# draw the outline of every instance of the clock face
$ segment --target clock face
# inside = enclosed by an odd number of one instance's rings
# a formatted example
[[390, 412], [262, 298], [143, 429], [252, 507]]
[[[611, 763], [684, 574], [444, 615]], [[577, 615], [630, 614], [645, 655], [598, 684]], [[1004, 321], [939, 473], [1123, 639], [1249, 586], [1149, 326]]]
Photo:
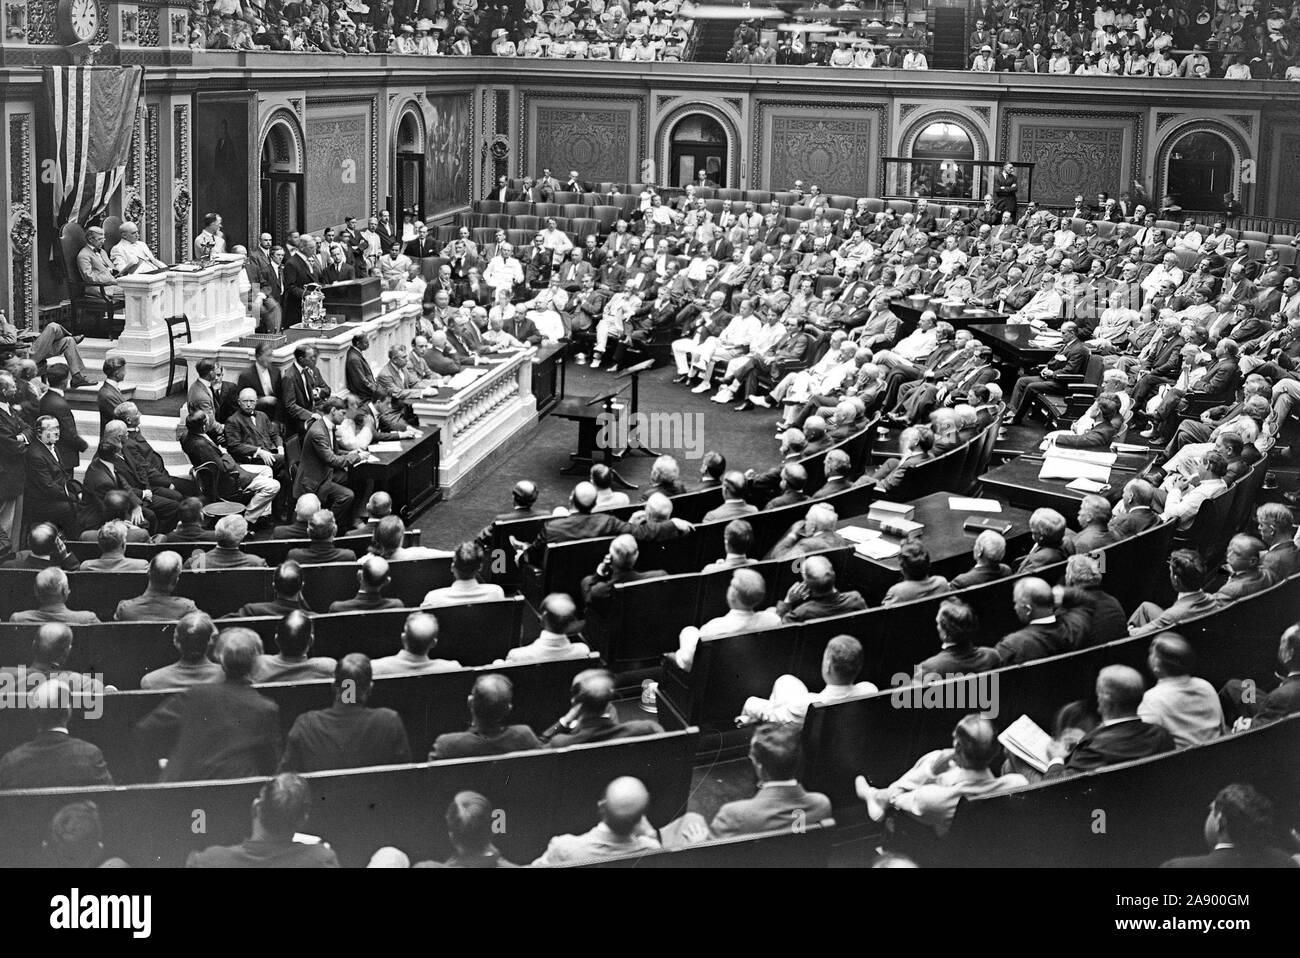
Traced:
[[59, 18], [69, 41], [91, 41], [98, 31], [100, 26], [100, 12], [97, 0], [60, 0], [59, 11]]

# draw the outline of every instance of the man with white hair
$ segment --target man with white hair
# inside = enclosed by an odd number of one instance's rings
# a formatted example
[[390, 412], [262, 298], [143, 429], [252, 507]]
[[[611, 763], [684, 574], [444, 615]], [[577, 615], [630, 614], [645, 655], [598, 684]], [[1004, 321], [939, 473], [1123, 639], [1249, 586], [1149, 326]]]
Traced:
[[835, 528], [838, 521], [836, 510], [828, 503], [819, 503], [810, 507], [804, 518], [793, 523], [786, 533], [771, 549], [765, 559], [786, 559], [807, 554], [852, 546], [851, 542], [836, 533]]
[[129, 275], [142, 269], [146, 272], [167, 269], [166, 265], [157, 257], [146, 243], [140, 239], [139, 229], [136, 223], [128, 221], [122, 223], [119, 229], [120, 239], [111, 252], [111, 261], [118, 275]]
[[700, 382], [692, 389], [692, 393], [705, 393], [711, 389], [711, 381], [718, 362], [729, 363], [740, 356], [748, 349], [760, 332], [763, 325], [754, 311], [753, 299], [742, 299], [737, 312], [717, 336], [706, 339], [694, 353], [693, 369], [700, 377]]
[[227, 515], [217, 521], [215, 528], [217, 546], [211, 550], [204, 552], [197, 552], [187, 563], [188, 568], [199, 570], [242, 568], [265, 568], [267, 564], [265, 558], [242, 551], [240, 545], [248, 535], [249, 529], [247, 520], [242, 515]]
[[93, 285], [85, 291], [88, 296], [110, 300], [121, 300], [123, 292], [120, 286], [116, 285], [117, 272], [108, 253], [104, 248], [105, 234], [101, 227], [93, 226], [86, 230], [86, 245], [76, 254], [76, 266], [83, 282]]
[[498, 244], [496, 252], [483, 271], [483, 280], [495, 290], [505, 289], [513, 295], [515, 287], [524, 285], [524, 277], [521, 264], [513, 255], [513, 247], [508, 243]]

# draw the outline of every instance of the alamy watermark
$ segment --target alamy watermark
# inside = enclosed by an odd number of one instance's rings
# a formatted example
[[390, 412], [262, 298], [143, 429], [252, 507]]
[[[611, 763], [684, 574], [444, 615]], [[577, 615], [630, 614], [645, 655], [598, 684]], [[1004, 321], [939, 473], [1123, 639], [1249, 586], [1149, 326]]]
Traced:
[[897, 709], [936, 709], [957, 711], [978, 712], [991, 720], [996, 719], [1000, 711], [999, 698], [999, 678], [996, 672], [950, 676], [934, 674], [917, 677], [907, 673], [897, 673], [891, 679], [891, 706]]
[[683, 450], [684, 459], [693, 460], [702, 459], [704, 452], [704, 415], [700, 413], [666, 412], [613, 414], [603, 411], [596, 418], [598, 429], [596, 448], [620, 450], [627, 448], [633, 438], [642, 446], [659, 449], [668, 448]]

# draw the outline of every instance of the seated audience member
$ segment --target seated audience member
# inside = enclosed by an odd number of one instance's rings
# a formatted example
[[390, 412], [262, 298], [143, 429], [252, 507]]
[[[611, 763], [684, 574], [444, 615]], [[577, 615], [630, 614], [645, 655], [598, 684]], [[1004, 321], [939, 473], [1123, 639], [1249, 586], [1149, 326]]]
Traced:
[[251, 630], [239, 628], [223, 632], [220, 643], [220, 658], [225, 680], [191, 687], [183, 694], [170, 696], [135, 726], [143, 745], [168, 756], [159, 781], [174, 782], [273, 775], [282, 749], [278, 705], [253, 689], [251, 675], [263, 648], [260, 639]]
[[314, 515], [321, 510], [321, 503], [319, 497], [313, 493], [305, 493], [296, 500], [294, 512], [294, 523], [286, 525], [278, 525], [273, 528], [272, 539], [305, 539], [309, 537], [309, 522]]
[[229, 453], [222, 449], [207, 433], [211, 425], [208, 416], [201, 411], [191, 412], [185, 421], [186, 433], [181, 441], [182, 448], [195, 468], [213, 465], [215, 472], [216, 495], [222, 498], [248, 500], [245, 517], [255, 524], [261, 520], [270, 521], [269, 512], [280, 490], [280, 483], [267, 475], [249, 472], [239, 467]]
[[935, 442], [934, 433], [926, 426], [909, 426], [899, 435], [899, 456], [888, 459], [879, 467], [858, 480], [858, 485], [873, 484], [881, 492], [887, 494], [892, 492], [901, 485], [909, 469], [929, 459]]
[[401, 764], [408, 763], [411, 759], [406, 729], [398, 713], [389, 708], [371, 708], [366, 704], [372, 689], [372, 671], [368, 656], [352, 652], [339, 661], [334, 672], [334, 702], [330, 708], [307, 712], [298, 716], [288, 734], [279, 767], [280, 771], [307, 772]]
[[208, 658], [217, 634], [216, 626], [208, 615], [202, 612], [193, 612], [182, 617], [173, 629], [173, 645], [180, 656], [176, 662], [147, 673], [140, 680], [140, 688], [144, 690], [181, 689], [196, 685], [222, 681], [224, 674], [221, 665]]
[[[1270, 691], [1260, 696], [1253, 681], [1231, 680], [1220, 693], [1220, 697], [1229, 713], [1235, 719], [1234, 730], [1268, 723], [1300, 712], [1300, 625], [1294, 625], [1284, 631], [1279, 641], [1276, 674], [1282, 681]], [[1253, 694], [1245, 694], [1248, 687]]]
[[823, 463], [824, 482], [813, 495], [813, 499], [821, 499], [847, 491], [853, 487], [853, 483], [850, 477], [852, 465], [848, 454], [840, 449], [832, 449], [826, 453]]
[[9, 560], [3, 563], [3, 568], [10, 568], [40, 570], [52, 567], [58, 567], [66, 571], [75, 571], [81, 564], [69, 551], [57, 527], [50, 523], [41, 522], [33, 526], [28, 533], [28, 548], [15, 553]]
[[579, 633], [581, 625], [577, 618], [576, 605], [568, 595], [561, 593], [551, 593], [543, 599], [540, 615], [540, 633], [537, 639], [527, 645], [511, 649], [504, 660], [497, 660], [496, 664], [548, 661], [590, 657], [591, 650], [584, 642], [570, 640], [570, 636]]
[[297, 775], [288, 772], [275, 775], [266, 782], [253, 804], [252, 835], [242, 843], [234, 846], [210, 846], [202, 851], [191, 852], [186, 862], [186, 868], [339, 868], [337, 856], [327, 843], [305, 843], [295, 839], [307, 825], [312, 800], [308, 783]]
[[580, 585], [585, 605], [589, 613], [593, 611], [603, 615], [608, 613], [616, 584], [635, 582], [666, 576], [667, 572], [661, 569], [639, 571], [634, 569], [639, 557], [639, 546], [634, 535], [623, 534], [616, 537], [611, 541], [608, 552], [598, 565], [594, 573], [583, 578]]
[[792, 585], [785, 596], [776, 606], [776, 610], [784, 623], [802, 622], [848, 612], [864, 610], [867, 605], [857, 590], [840, 591], [836, 588], [834, 568], [826, 557], [814, 554], [805, 559], [800, 570], [801, 579]]
[[806, 791], [797, 780], [801, 758], [800, 726], [793, 723], [763, 723], [754, 728], [748, 754], [757, 780], [757, 791], [752, 798], [728, 802], [721, 807], [707, 826], [699, 815], [690, 813], [681, 820], [680, 834], [687, 843], [772, 832], [819, 824], [833, 815], [830, 800], [823, 793]]
[[768, 552], [766, 559], [791, 559], [802, 555], [836, 549], [852, 547], [852, 542], [839, 535], [835, 530], [839, 517], [831, 503], [818, 503], [810, 506], [804, 519], [795, 521], [787, 532]]
[[49, 567], [38, 572], [33, 581], [37, 607], [33, 609], [15, 611], [9, 621], [19, 623], [59, 622], [74, 625], [81, 625], [100, 622], [98, 616], [94, 612], [68, 609], [67, 602], [70, 595], [69, 579], [63, 569], [56, 567]]
[[185, 497], [178, 505], [178, 524], [172, 531], [154, 540], [166, 543], [181, 543], [212, 542], [216, 541], [216, 531], [203, 528], [203, 502], [195, 497]]
[[619, 723], [614, 705], [615, 685], [613, 673], [603, 669], [587, 669], [575, 676], [571, 684], [571, 707], [568, 712], [544, 731], [539, 738], [551, 748], [657, 734], [664, 731], [657, 722], [639, 719]]
[[924, 545], [917, 540], [909, 540], [901, 547], [898, 559], [903, 580], [889, 588], [882, 600], [882, 605], [890, 605], [929, 597], [950, 591], [950, 585], [946, 577], [930, 574], [930, 556]]
[[411, 546], [402, 545], [406, 537], [406, 526], [399, 516], [388, 515], [379, 520], [372, 531], [372, 540], [367, 552], [385, 559], [391, 563], [410, 560], [452, 558], [455, 552], [415, 545]]
[[500, 585], [480, 582], [478, 578], [484, 566], [485, 552], [475, 541], [468, 541], [458, 546], [452, 558], [452, 569], [454, 580], [451, 585], [429, 591], [420, 604], [428, 609], [474, 602], [503, 600], [506, 594]]
[[1216, 738], [1225, 731], [1224, 715], [1217, 692], [1209, 682], [1192, 674], [1195, 664], [1195, 655], [1189, 643], [1177, 633], [1164, 632], [1152, 639], [1146, 664], [1157, 682], [1144, 693], [1136, 714], [1145, 722], [1162, 726], [1169, 732], [1178, 748], [1202, 744]]
[[188, 568], [200, 570], [232, 569], [237, 568], [264, 568], [268, 565], [264, 557], [246, 553], [239, 547], [246, 538], [249, 530], [247, 521], [241, 515], [227, 515], [218, 520], [215, 529], [217, 546], [210, 550], [197, 552], [187, 563]]
[[98, 808], [93, 801], [80, 801], [63, 806], [53, 816], [48, 833], [43, 843], [46, 862], [51, 868], [125, 868], [130, 866], [119, 857], [106, 857]]
[[1174, 739], [1163, 726], [1145, 722], [1138, 714], [1145, 690], [1141, 674], [1128, 666], [1112, 665], [1100, 670], [1096, 684], [1096, 696], [1101, 724], [1083, 736], [1064, 759], [1064, 772], [1078, 773], [1171, 751], [1175, 748]]
[[665, 494], [656, 492], [651, 494], [646, 501], [643, 509], [633, 514], [629, 521], [629, 532], [640, 542], [664, 542], [679, 538], [693, 531], [692, 525], [684, 520], [672, 516], [673, 506], [672, 500]]
[[750, 523], [742, 519], [732, 519], [723, 530], [724, 550], [724, 557], [708, 564], [703, 568], [704, 573], [721, 569], [754, 564], [758, 561], [748, 555], [753, 543], [753, 530]]
[[142, 526], [132, 521], [132, 517], [141, 515], [138, 506], [134, 505], [130, 494], [120, 489], [111, 489], [103, 495], [97, 516], [83, 515], [83, 530], [78, 541], [97, 541], [99, 528], [104, 523], [110, 521], [120, 521], [127, 527], [127, 542], [149, 542], [149, 534]]
[[313, 657], [309, 655], [314, 639], [314, 631], [311, 618], [301, 610], [294, 610], [285, 615], [276, 629], [275, 644], [280, 651], [274, 655], [259, 653], [252, 672], [252, 681], [256, 683], [305, 681], [333, 677], [337, 663], [332, 657]]
[[1057, 593], [1058, 609], [1062, 619], [1073, 628], [1073, 648], [1083, 648], [1108, 642], [1127, 635], [1127, 617], [1120, 602], [1102, 588], [1103, 579], [1100, 562], [1089, 554], [1076, 554], [1067, 559], [1063, 588]]
[[402, 608], [404, 603], [398, 598], [386, 598], [383, 594], [385, 588], [390, 584], [389, 563], [384, 559], [374, 555], [366, 555], [358, 563], [358, 590], [354, 598], [332, 602], [328, 609], [329, 613], [350, 612]]
[[373, 677], [378, 678], [399, 675], [424, 674], [458, 670], [463, 667], [458, 661], [431, 658], [431, 654], [437, 643], [439, 625], [434, 615], [423, 612], [414, 612], [406, 619], [401, 637], [402, 649], [393, 655], [375, 659], [371, 662]]
[[1113, 514], [1109, 501], [1100, 495], [1088, 494], [1080, 503], [1077, 516], [1080, 532], [1067, 531], [1064, 540], [1064, 551], [1070, 555], [1089, 553], [1113, 544], [1117, 541], [1116, 536], [1109, 529]]
[[869, 818], [882, 822], [890, 812], [905, 814], [933, 830], [939, 838], [947, 834], [957, 807], [962, 799], [994, 794], [1029, 784], [1025, 777], [1014, 773], [995, 777], [991, 769], [1001, 750], [993, 723], [979, 715], [966, 715], [954, 727], [951, 748], [932, 751], [922, 756], [910, 770], [885, 789], [872, 787], [864, 776], [858, 776], [855, 782], [856, 794], [866, 803]]
[[1002, 535], [992, 530], [984, 530], [976, 538], [972, 551], [974, 565], [970, 570], [951, 579], [951, 588], [955, 590], [970, 587], [1010, 576], [1012, 572], [1011, 568], [1002, 561], [1006, 552], [1006, 541]]
[[723, 503], [707, 512], [703, 518], [704, 523], [747, 516], [759, 511], [757, 507], [745, 500], [748, 484], [742, 472], [733, 470], [726, 472], [723, 476], [721, 485], [723, 497]]
[[1294, 857], [1275, 845], [1279, 834], [1271, 802], [1250, 785], [1233, 783], [1218, 792], [1210, 807], [1203, 830], [1204, 838], [1210, 850], [1206, 855], [1174, 858], [1162, 863], [1161, 868], [1188, 869], [1293, 868], [1300, 867]]
[[1118, 541], [1137, 535], [1162, 521], [1161, 517], [1154, 509], [1155, 489], [1149, 481], [1140, 478], [1131, 480], [1124, 486], [1120, 507], [1114, 510], [1108, 528]]
[[27, 694], [26, 706], [36, 728], [35, 737], [0, 757], [0, 790], [34, 788], [110, 786], [114, 783], [101, 751], [94, 745], [71, 736], [68, 731], [74, 707], [89, 710], [93, 706], [62, 681], [54, 679], [42, 683]]
[[795, 462], [788, 462], [781, 467], [777, 495], [770, 499], [764, 507], [764, 511], [772, 510], [806, 501], [809, 497], [804, 491], [808, 478], [806, 469], [802, 464]]
[[1169, 475], [1163, 487], [1167, 490], [1163, 511], [1164, 520], [1177, 521], [1179, 530], [1185, 531], [1190, 529], [1202, 505], [1227, 490], [1228, 485], [1225, 479], [1228, 464], [1226, 458], [1215, 449], [1203, 455], [1197, 475], [1190, 477], [1180, 474]]
[[1260, 566], [1265, 547], [1263, 542], [1249, 535], [1239, 534], [1230, 539], [1226, 553], [1226, 563], [1230, 572], [1229, 578], [1212, 597], [1217, 602], [1227, 604], [1261, 591], [1273, 584], [1273, 580]]
[[607, 513], [593, 513], [597, 495], [595, 487], [589, 482], [579, 482], [570, 493], [570, 513], [543, 523], [537, 537], [522, 554], [522, 561], [540, 568], [548, 545], [574, 540], [618, 535], [631, 532], [632, 528], [628, 523]]
[[486, 796], [470, 791], [457, 792], [449, 804], [445, 815], [449, 841], [455, 853], [453, 857], [442, 863], [427, 861], [415, 863], [414, 868], [482, 868], [515, 867], [512, 863], [503, 858], [492, 843], [493, 808]]
[[817, 703], [827, 704], [856, 696], [873, 694], [879, 690], [872, 682], [857, 680], [863, 665], [863, 651], [860, 642], [851, 636], [839, 635], [828, 642], [822, 658], [821, 675], [826, 687], [819, 693], [812, 693], [803, 682], [793, 675], [782, 675], [775, 681], [770, 696], [766, 699], [751, 696], [745, 701], [741, 714], [735, 719], [738, 725], [760, 722], [802, 723], [810, 706]]
[[246, 603], [230, 617], [247, 617], [270, 616], [281, 617], [292, 611], [301, 610], [309, 614], [313, 612], [302, 596], [302, 567], [295, 561], [287, 560], [278, 565], [273, 581], [275, 598], [269, 601]]
[[8, 676], [27, 687], [51, 679], [57, 679], [69, 686], [76, 695], [99, 695], [106, 691], [117, 691], [111, 686], [106, 686], [94, 676], [68, 670], [66, 664], [70, 657], [73, 646], [73, 630], [68, 624], [54, 622], [48, 622], [39, 626], [36, 636], [32, 643], [32, 661], [24, 666], [0, 668], [0, 675]]
[[387, 492], [378, 491], [373, 493], [367, 501], [364, 509], [366, 529], [372, 532], [383, 518], [389, 517], [392, 513], [392, 498]]
[[182, 570], [181, 556], [175, 552], [163, 551], [154, 556], [149, 563], [147, 588], [139, 597], [120, 601], [115, 609], [114, 620], [121, 621], [161, 620], [174, 621], [191, 612], [199, 611], [193, 600], [174, 595]]
[[1177, 595], [1174, 604], [1163, 610], [1152, 601], [1143, 601], [1128, 619], [1128, 630], [1131, 635], [1152, 631], [1163, 631], [1175, 627], [1179, 622], [1212, 612], [1219, 607], [1218, 603], [1203, 590], [1208, 575], [1201, 556], [1192, 549], [1182, 549], [1173, 551], [1168, 561], [1170, 582]]
[[592, 464], [589, 475], [590, 482], [597, 489], [597, 499], [594, 510], [599, 511], [622, 507], [630, 504], [630, 499], [626, 493], [613, 490], [613, 471], [606, 465], [602, 463]]
[[533, 862], [533, 866], [548, 866], [590, 861], [637, 852], [658, 850], [661, 846], [645, 816], [649, 806], [650, 796], [644, 784], [636, 778], [621, 776], [610, 783], [598, 805], [600, 821], [593, 829], [580, 835], [566, 834], [551, 838], [545, 852]]
[[1300, 552], [1296, 540], [1297, 535], [1294, 519], [1289, 508], [1282, 503], [1265, 503], [1256, 509], [1256, 522], [1260, 537], [1267, 547], [1261, 558], [1261, 566], [1274, 584], [1300, 572]]
[[667, 497], [679, 495], [685, 492], [686, 488], [680, 477], [680, 468], [676, 459], [670, 455], [660, 455], [652, 465], [650, 477], [650, 487], [642, 495], [642, 500], [649, 500], [652, 495], [659, 493]]
[[978, 616], [969, 604], [957, 598], [949, 598], [942, 601], [936, 614], [936, 631], [941, 643], [941, 651], [915, 665], [914, 680], [921, 682], [992, 670], [1001, 666], [1000, 658], [994, 649], [975, 645], [979, 630]]
[[1013, 665], [1070, 651], [1074, 643], [1075, 630], [1070, 621], [1056, 615], [1052, 588], [1043, 580], [1034, 576], [1017, 580], [1013, 588], [1014, 611], [1024, 627], [1005, 636], [994, 649], [1002, 666]]
[[686, 626], [679, 635], [679, 650], [674, 654], [677, 665], [685, 671], [690, 671], [699, 640], [780, 626], [780, 617], [772, 610], [757, 610], [766, 597], [767, 586], [761, 575], [753, 570], [740, 568], [732, 576], [726, 595], [729, 612], [724, 615], [710, 620], [699, 627]]
[[1056, 510], [1048, 508], [1039, 508], [1032, 513], [1029, 523], [1033, 546], [1019, 564], [1016, 571], [1020, 573], [1029, 572], [1066, 560], [1064, 541], [1067, 524], [1065, 518]]
[[320, 509], [311, 516], [308, 525], [308, 536], [311, 541], [309, 546], [290, 549], [287, 558], [303, 565], [337, 562], [356, 562], [356, 556], [353, 550], [336, 547], [333, 542], [337, 531], [337, 525], [334, 513], [327, 509]]
[[543, 744], [529, 727], [521, 724], [511, 725], [506, 724], [513, 706], [513, 684], [507, 676], [499, 674], [488, 674], [477, 677], [468, 700], [471, 721], [468, 731], [441, 734], [435, 740], [428, 756], [428, 761], [506, 754], [512, 752], [543, 748]]
[[1123, 419], [1120, 409], [1120, 402], [1116, 397], [1103, 395], [1096, 402], [1097, 413], [1095, 422], [1084, 432], [1061, 431], [1052, 435], [1051, 441], [1054, 446], [1066, 449], [1083, 449], [1101, 451], [1109, 450], [1111, 443], [1116, 440], [1123, 425]]

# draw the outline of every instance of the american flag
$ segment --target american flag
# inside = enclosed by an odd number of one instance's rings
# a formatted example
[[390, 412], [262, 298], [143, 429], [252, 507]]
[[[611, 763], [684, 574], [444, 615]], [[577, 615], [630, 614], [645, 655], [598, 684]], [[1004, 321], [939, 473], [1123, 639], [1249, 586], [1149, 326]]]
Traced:
[[85, 224], [102, 213], [123, 182], [135, 125], [135, 119], [143, 84], [141, 67], [110, 67], [58, 66], [45, 68], [56, 152], [56, 176], [54, 184], [55, 228], [59, 232], [70, 219]]

